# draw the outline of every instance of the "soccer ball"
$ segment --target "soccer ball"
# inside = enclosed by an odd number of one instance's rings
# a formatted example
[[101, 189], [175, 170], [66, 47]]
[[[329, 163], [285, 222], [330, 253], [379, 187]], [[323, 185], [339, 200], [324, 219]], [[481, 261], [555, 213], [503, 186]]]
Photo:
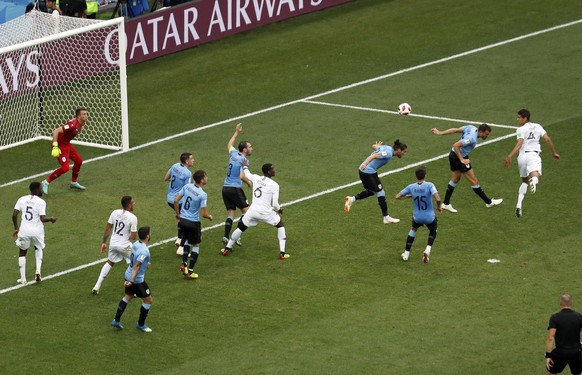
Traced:
[[398, 110], [399, 114], [404, 115], [408, 115], [411, 111], [412, 110], [410, 105], [407, 103], [403, 103], [398, 106]]

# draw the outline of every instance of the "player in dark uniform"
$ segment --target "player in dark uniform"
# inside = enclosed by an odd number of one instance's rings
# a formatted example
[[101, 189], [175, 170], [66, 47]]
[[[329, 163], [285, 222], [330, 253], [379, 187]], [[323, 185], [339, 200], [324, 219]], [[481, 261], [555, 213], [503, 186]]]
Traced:
[[565, 293], [560, 296], [560, 304], [561, 310], [550, 317], [548, 328], [548, 335], [546, 345], [546, 364], [547, 374], [557, 374], [562, 372], [566, 365], [569, 365], [572, 374], [582, 374], [582, 359], [580, 337], [580, 333], [582, 329], [582, 315], [572, 309], [572, 295]]

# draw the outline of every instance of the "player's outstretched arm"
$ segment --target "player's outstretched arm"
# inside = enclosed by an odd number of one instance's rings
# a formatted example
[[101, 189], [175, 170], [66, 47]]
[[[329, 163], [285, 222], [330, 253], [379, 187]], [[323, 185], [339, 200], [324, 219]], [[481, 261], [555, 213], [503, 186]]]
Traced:
[[44, 222], [49, 222], [53, 223], [57, 221], [57, 218], [53, 217], [48, 217], [44, 215], [41, 215], [40, 218], [41, 222], [46, 223]]
[[431, 130], [432, 134], [440, 136], [441, 135], [446, 135], [462, 132], [462, 128], [450, 128], [446, 130], [442, 131], [436, 128], [432, 128]]
[[234, 147], [234, 145], [238, 136], [242, 131], [242, 123], [240, 123], [236, 125], [234, 134], [233, 135], [229, 141], [227, 145], [227, 150], [230, 152]]
[[402, 192], [399, 192], [395, 197], [395, 199], [403, 200], [406, 199], [413, 197], [409, 194], [405, 195], [402, 195]]

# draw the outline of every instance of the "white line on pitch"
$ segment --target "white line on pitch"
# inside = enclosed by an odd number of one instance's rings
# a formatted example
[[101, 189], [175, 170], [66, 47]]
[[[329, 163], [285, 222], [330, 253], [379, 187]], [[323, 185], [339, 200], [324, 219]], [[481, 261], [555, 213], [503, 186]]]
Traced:
[[[448, 61], [459, 58], [518, 41], [531, 37], [568, 27], [581, 23], [582, 19], [574, 21], [541, 30], [471, 50], [415, 66], [372, 78], [303, 98], [234, 117], [166, 137], [136, 146], [127, 151], [120, 151], [90, 159], [84, 161], [84, 164], [108, 158], [154, 145], [163, 142], [217, 126], [236, 121], [263, 113], [271, 111], [324, 96], [353, 88], [380, 80]], [[52, 170], [44, 172], [9, 182], [0, 185], [1, 188], [49, 174]]]
[[[282, 208], [306, 201], [350, 187], [358, 185], [362, 182], [358, 180], [353, 182], [325, 190], [285, 203], [281, 204]], [[448, 153], [441, 155], [418, 162], [406, 165], [402, 167], [379, 174], [380, 177], [382, 177], [400, 172], [441, 159], [445, 158], [450, 154]], [[47, 276], [43, 277], [43, 281], [61, 276], [105, 262], [108, 259], [104, 258], [98, 260]], [[488, 140], [477, 145], [477, 147], [481, 147], [493, 143], [501, 141], [516, 135], [513, 134], [509, 134], [494, 139]], [[20, 284], [0, 290], [0, 294], [7, 293], [27, 286], [34, 285], [35, 281], [27, 284]], [[172, 237], [149, 245], [150, 248], [156, 247], [167, 243], [175, 241], [176, 237]], [[221, 227], [225, 224], [223, 222], [202, 229], [203, 232]], [[235, 221], [239, 221], [239, 217], [233, 221]]]
[[[444, 121], [463, 123], [468, 124], [479, 124], [486, 123], [492, 127], [496, 127], [512, 129], [517, 129], [517, 126], [513, 126], [498, 124], [482, 121], [474, 121], [466, 120], [435, 116], [416, 114], [411, 113], [406, 116], [409, 117], [415, 117], [435, 120]], [[351, 109], [392, 114], [396, 115], [401, 116], [397, 111], [386, 110], [374, 108], [331, 103], [318, 101], [309, 100], [305, 100], [302, 102], [311, 104]]]

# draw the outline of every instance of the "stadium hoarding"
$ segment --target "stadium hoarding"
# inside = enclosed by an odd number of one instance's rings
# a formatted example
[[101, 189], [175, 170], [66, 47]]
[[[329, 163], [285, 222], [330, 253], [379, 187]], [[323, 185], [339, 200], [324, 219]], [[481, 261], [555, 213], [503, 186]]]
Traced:
[[354, 0], [198, 0], [158, 11], [142, 17], [128, 20], [125, 25], [125, 30], [127, 38], [127, 49], [126, 56], [128, 65], [135, 64], [216, 40], [261, 26], [304, 14], [309, 13], [349, 2]]

